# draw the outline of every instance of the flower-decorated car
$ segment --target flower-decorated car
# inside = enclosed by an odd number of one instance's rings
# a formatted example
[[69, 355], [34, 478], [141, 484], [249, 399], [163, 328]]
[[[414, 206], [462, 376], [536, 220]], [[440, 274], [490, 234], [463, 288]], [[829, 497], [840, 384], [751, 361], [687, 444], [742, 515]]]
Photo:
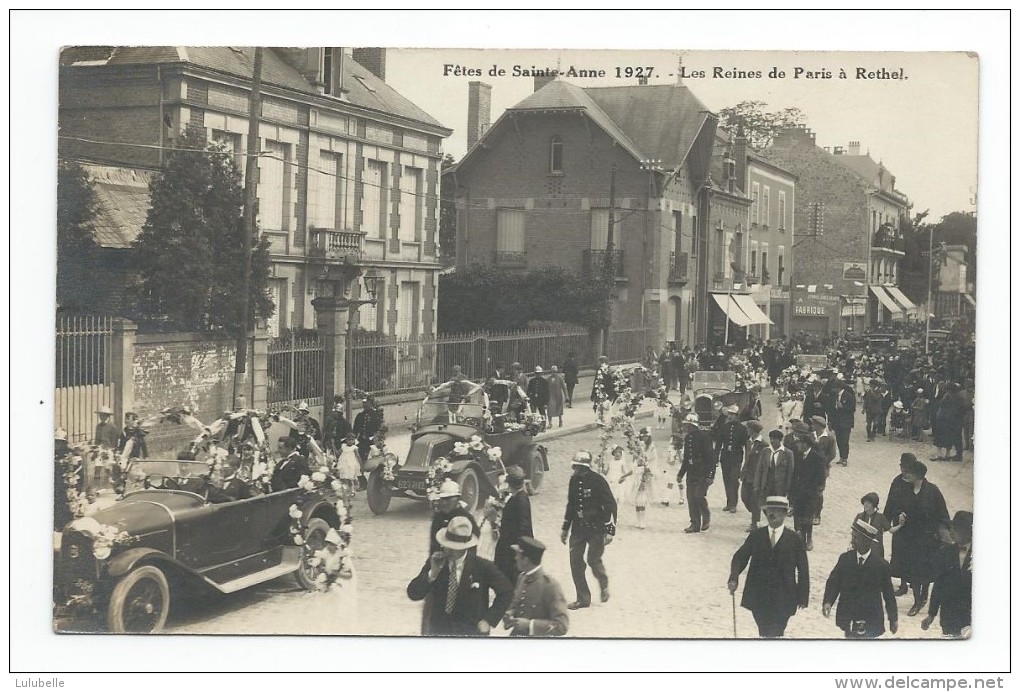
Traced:
[[490, 379], [485, 384], [464, 380], [447, 382], [431, 390], [420, 405], [412, 432], [411, 447], [403, 463], [380, 456], [369, 459], [367, 499], [370, 509], [376, 514], [386, 513], [393, 497], [427, 501], [443, 478], [451, 478], [460, 484], [462, 500], [473, 513], [488, 497], [497, 495], [501, 479], [507, 467], [517, 465], [523, 469], [529, 494], [538, 493], [548, 465], [545, 447], [535, 442], [534, 437], [545, 428], [545, 419], [531, 410], [526, 394], [511, 381]]
[[[170, 605], [193, 591], [192, 586], [227, 594], [292, 573], [306, 590], [323, 588], [323, 553], [331, 530], [346, 541], [350, 535], [349, 500], [342, 485], [319, 468], [301, 479], [299, 487], [276, 492], [263, 492], [262, 479], [239, 480], [243, 486], [219, 487], [214, 478], [218, 455], [202, 461], [134, 459], [128, 468], [125, 495], [110, 507], [73, 520], [63, 528], [55, 569], [56, 617], [104, 620], [109, 632], [155, 633], [165, 626]], [[333, 552], [345, 558], [346, 542]], [[327, 575], [330, 579], [340, 572], [340, 567]]]
[[760, 418], [762, 410], [756, 386], [741, 387], [736, 373], [729, 370], [722, 371], [700, 371], [693, 373], [691, 387], [682, 408], [685, 412], [691, 410], [698, 415], [700, 425], [705, 426], [713, 424], [719, 416], [722, 408], [735, 404], [740, 408], [739, 419], [743, 421]]

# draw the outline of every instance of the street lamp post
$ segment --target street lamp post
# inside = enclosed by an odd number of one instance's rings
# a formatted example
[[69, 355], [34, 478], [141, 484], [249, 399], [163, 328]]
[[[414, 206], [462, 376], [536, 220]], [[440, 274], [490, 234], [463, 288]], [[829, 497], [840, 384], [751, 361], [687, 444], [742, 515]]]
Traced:
[[350, 422], [352, 413], [351, 404], [351, 342], [354, 319], [362, 305], [376, 305], [380, 288], [385, 281], [385, 277], [376, 275], [374, 270], [369, 270], [363, 279], [369, 299], [348, 299], [344, 301], [349, 310], [344, 373], [344, 396], [345, 416]]

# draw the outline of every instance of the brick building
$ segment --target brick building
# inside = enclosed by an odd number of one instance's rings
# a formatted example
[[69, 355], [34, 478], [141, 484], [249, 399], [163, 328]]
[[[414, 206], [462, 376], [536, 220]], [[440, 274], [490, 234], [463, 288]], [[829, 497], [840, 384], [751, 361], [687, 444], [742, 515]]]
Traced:
[[[617, 291], [613, 318], [616, 328], [644, 328], [648, 343], [658, 346], [668, 339], [691, 345], [704, 340], [707, 328], [709, 198], [706, 192], [717, 119], [684, 85], [670, 85], [581, 88], [561, 80], [536, 79], [536, 92], [506, 111], [488, 128], [488, 85], [471, 84], [469, 112], [480, 121], [467, 125], [479, 138], [447, 176], [446, 184], [454, 185], [457, 214], [457, 266], [482, 263], [523, 269], [555, 265], [591, 274], [613, 268]], [[724, 223], [746, 218], [746, 210]], [[609, 198], [615, 169], [614, 201]], [[611, 211], [615, 220], [609, 238]]]
[[[314, 327], [312, 298], [341, 291], [343, 263], [353, 261], [385, 278], [378, 307], [362, 306], [357, 320], [363, 327], [397, 335], [434, 334], [439, 265], [437, 254], [441, 146], [450, 131], [385, 83], [385, 49], [301, 48], [266, 48], [263, 61], [258, 193], [260, 231], [271, 239], [272, 295], [278, 310], [268, 326], [273, 335], [281, 329]], [[160, 167], [166, 149], [190, 127], [234, 152], [243, 175], [254, 48], [227, 47], [75, 47], [62, 51], [59, 86], [60, 157], [83, 161], [97, 177], [105, 226], [114, 248], [126, 249], [139, 231], [148, 205], [135, 183]], [[360, 298], [362, 284], [356, 281], [351, 293]]]
[[797, 202], [793, 209], [795, 234], [789, 236], [796, 249], [796, 262], [792, 263], [790, 332], [804, 331], [826, 333], [874, 326], [914, 316], [917, 308], [899, 291], [899, 266], [904, 253], [900, 224], [911, 208], [908, 198], [895, 188], [895, 177], [880, 163], [876, 163], [868, 153], [861, 155], [859, 142], [829, 150], [816, 146], [814, 133], [803, 127], [784, 130], [760, 156], [765, 160], [795, 174]]

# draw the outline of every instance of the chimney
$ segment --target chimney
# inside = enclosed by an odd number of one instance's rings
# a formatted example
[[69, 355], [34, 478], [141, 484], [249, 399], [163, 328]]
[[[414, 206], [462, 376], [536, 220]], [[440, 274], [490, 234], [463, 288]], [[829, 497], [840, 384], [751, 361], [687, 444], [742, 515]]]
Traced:
[[649, 85], [648, 84], [648, 78], [646, 77], [639, 77], [638, 80], [638, 85], [643, 86]]
[[738, 124], [737, 133], [734, 141], [732, 154], [734, 159], [736, 183], [741, 190], [746, 190], [747, 142], [744, 129], [742, 124]]
[[386, 48], [373, 47], [375, 48], [353, 48], [352, 53], [353, 59], [380, 79], [385, 81], [386, 65]]
[[490, 126], [491, 101], [491, 85], [477, 81], [470, 81], [469, 85], [467, 135], [467, 147], [469, 151]]
[[847, 150], [847, 154], [852, 156], [856, 156], [860, 155], [860, 141], [850, 141]]
[[321, 72], [321, 67], [323, 48], [315, 47], [310, 48], [304, 47], [279, 47], [271, 49], [285, 62], [300, 73], [313, 85], [321, 86], [323, 82]]
[[534, 92], [536, 92], [545, 86], [556, 78], [555, 75], [536, 75], [534, 78]]
[[773, 140], [773, 144], [783, 144], [787, 145], [799, 143], [807, 144], [813, 146], [815, 145], [815, 133], [808, 128], [802, 125], [786, 128], [778, 133]]
[[832, 151], [833, 155], [842, 155], [845, 153], [843, 147], [841, 146], [834, 146]]

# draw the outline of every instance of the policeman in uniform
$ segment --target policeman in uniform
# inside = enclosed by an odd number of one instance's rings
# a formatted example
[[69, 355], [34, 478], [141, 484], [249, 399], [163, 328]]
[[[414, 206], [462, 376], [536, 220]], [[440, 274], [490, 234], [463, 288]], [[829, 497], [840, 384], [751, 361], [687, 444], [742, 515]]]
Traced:
[[575, 601], [567, 606], [571, 610], [590, 607], [591, 595], [585, 575], [585, 553], [587, 549], [587, 563], [599, 583], [602, 603], [609, 600], [608, 577], [602, 558], [606, 546], [612, 542], [617, 516], [617, 505], [609, 484], [602, 475], [593, 470], [593, 454], [587, 450], [581, 450], [575, 454], [572, 461], [573, 473], [569, 481], [567, 506], [560, 540], [565, 544], [569, 543], [570, 565], [577, 596]]
[[739, 490], [739, 474], [744, 455], [745, 447], [749, 439], [747, 430], [738, 420], [739, 408], [736, 404], [724, 407], [722, 411], [726, 417], [724, 422], [718, 428], [715, 442], [723, 477], [726, 500], [725, 512], [736, 513]]
[[717, 457], [712, 447], [710, 432], [699, 429], [697, 413], [688, 413], [683, 425], [684, 434], [683, 455], [680, 469], [677, 476], [678, 483], [682, 483], [684, 475], [687, 474], [687, 502], [691, 523], [689, 527], [685, 529], [685, 533], [695, 533], [708, 530], [711, 516], [707, 501], [708, 486], [714, 481]]
[[559, 583], [542, 570], [541, 563], [546, 545], [531, 537], [522, 537], [510, 547], [515, 551], [515, 564], [519, 573], [510, 607], [504, 617], [504, 625], [514, 637], [564, 636], [570, 624], [565, 600]]

